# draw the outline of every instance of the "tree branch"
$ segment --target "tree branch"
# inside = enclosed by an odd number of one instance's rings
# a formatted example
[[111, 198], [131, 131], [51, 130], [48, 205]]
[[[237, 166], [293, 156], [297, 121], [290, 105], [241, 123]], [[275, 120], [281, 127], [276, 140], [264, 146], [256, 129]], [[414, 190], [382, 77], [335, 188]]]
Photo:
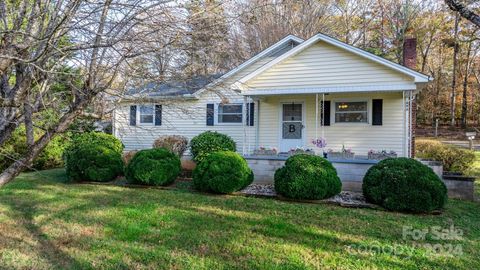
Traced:
[[479, 27], [480, 27], [480, 16], [475, 13], [469, 9], [463, 4], [460, 1], [456, 0], [445, 0], [446, 4], [450, 7], [450, 9], [457, 12], [464, 18], [470, 21]]

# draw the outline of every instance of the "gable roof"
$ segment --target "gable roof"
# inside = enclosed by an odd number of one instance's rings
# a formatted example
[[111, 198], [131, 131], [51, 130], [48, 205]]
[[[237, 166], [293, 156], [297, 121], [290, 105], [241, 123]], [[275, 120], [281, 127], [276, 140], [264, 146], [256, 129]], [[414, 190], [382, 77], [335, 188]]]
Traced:
[[288, 58], [298, 54], [299, 53], [319, 41], [322, 41], [365, 58], [411, 77], [413, 77], [416, 83], [425, 83], [431, 80], [430, 76], [421, 73], [386, 59], [378, 56], [366, 51], [350, 45], [323, 34], [319, 33], [299, 45], [291, 50], [267, 63], [253, 72], [248, 74], [239, 80], [239, 83], [244, 83], [255, 77], [279, 63]]
[[205, 86], [205, 87], [194, 93], [194, 96], [197, 96], [209, 88], [214, 86], [236, 74], [254, 63], [264, 57], [277, 54], [279, 49], [286, 44], [290, 43], [301, 44], [304, 40], [294, 35], [290, 34], [261, 52], [247, 60], [240, 65], [226, 73], [220, 77], [216, 80]]

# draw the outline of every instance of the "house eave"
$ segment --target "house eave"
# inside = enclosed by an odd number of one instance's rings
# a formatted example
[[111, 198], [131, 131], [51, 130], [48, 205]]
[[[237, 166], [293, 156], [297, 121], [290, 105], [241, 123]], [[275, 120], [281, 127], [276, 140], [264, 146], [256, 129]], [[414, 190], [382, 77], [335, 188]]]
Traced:
[[374, 92], [394, 92], [409, 91], [413, 91], [417, 90], [416, 84], [401, 84], [399, 85], [386, 85], [364, 86], [349, 86], [329, 87], [325, 87], [286, 89], [246, 89], [241, 92], [242, 95], [247, 96], [270, 96], [275, 95], [310, 94], [333, 93], [351, 93]]
[[148, 102], [169, 101], [184, 101], [195, 100], [199, 99], [191, 94], [184, 94], [186, 95], [170, 96], [154, 96], [156, 97], [146, 96], [136, 95], [124, 96], [120, 101], [121, 103], [142, 102]]

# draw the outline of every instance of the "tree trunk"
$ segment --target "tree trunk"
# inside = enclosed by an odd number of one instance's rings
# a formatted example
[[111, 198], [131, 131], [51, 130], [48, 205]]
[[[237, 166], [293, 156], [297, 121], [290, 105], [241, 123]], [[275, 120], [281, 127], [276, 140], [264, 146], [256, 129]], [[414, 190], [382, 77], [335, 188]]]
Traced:
[[464, 78], [463, 83], [462, 107], [461, 118], [461, 126], [464, 130], [467, 126], [467, 108], [468, 110], [467, 103], [467, 93], [468, 79], [470, 71], [470, 57], [472, 42], [470, 42], [467, 50], [466, 63]]
[[453, 64], [453, 71], [452, 80], [451, 101], [451, 105], [450, 112], [451, 122], [450, 124], [453, 128], [455, 125], [455, 119], [456, 103], [455, 105], [456, 99], [456, 75], [457, 57], [459, 49], [458, 43], [459, 17], [457, 12], [455, 19], [454, 34], [454, 43]]

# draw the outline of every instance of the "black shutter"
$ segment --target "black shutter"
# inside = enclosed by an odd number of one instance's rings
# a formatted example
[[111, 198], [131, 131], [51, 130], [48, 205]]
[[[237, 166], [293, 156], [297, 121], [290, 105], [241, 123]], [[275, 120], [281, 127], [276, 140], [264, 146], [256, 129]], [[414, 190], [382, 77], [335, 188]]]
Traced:
[[162, 105], [155, 105], [155, 126], [161, 126], [162, 124]]
[[247, 104], [247, 126], [254, 126], [254, 117], [255, 103], [252, 102]]
[[323, 104], [323, 116], [322, 114], [323, 124], [325, 126], [330, 126], [331, 110], [331, 102], [329, 101], [324, 101]]
[[206, 107], [206, 125], [209, 126], [213, 126], [214, 124], [214, 104], [207, 104]]
[[131, 126], [135, 126], [136, 124], [136, 118], [137, 106], [135, 105], [131, 105], [130, 108], [130, 124]]
[[382, 125], [383, 123], [382, 116], [383, 112], [383, 100], [381, 99], [373, 99], [372, 102], [372, 125]]

